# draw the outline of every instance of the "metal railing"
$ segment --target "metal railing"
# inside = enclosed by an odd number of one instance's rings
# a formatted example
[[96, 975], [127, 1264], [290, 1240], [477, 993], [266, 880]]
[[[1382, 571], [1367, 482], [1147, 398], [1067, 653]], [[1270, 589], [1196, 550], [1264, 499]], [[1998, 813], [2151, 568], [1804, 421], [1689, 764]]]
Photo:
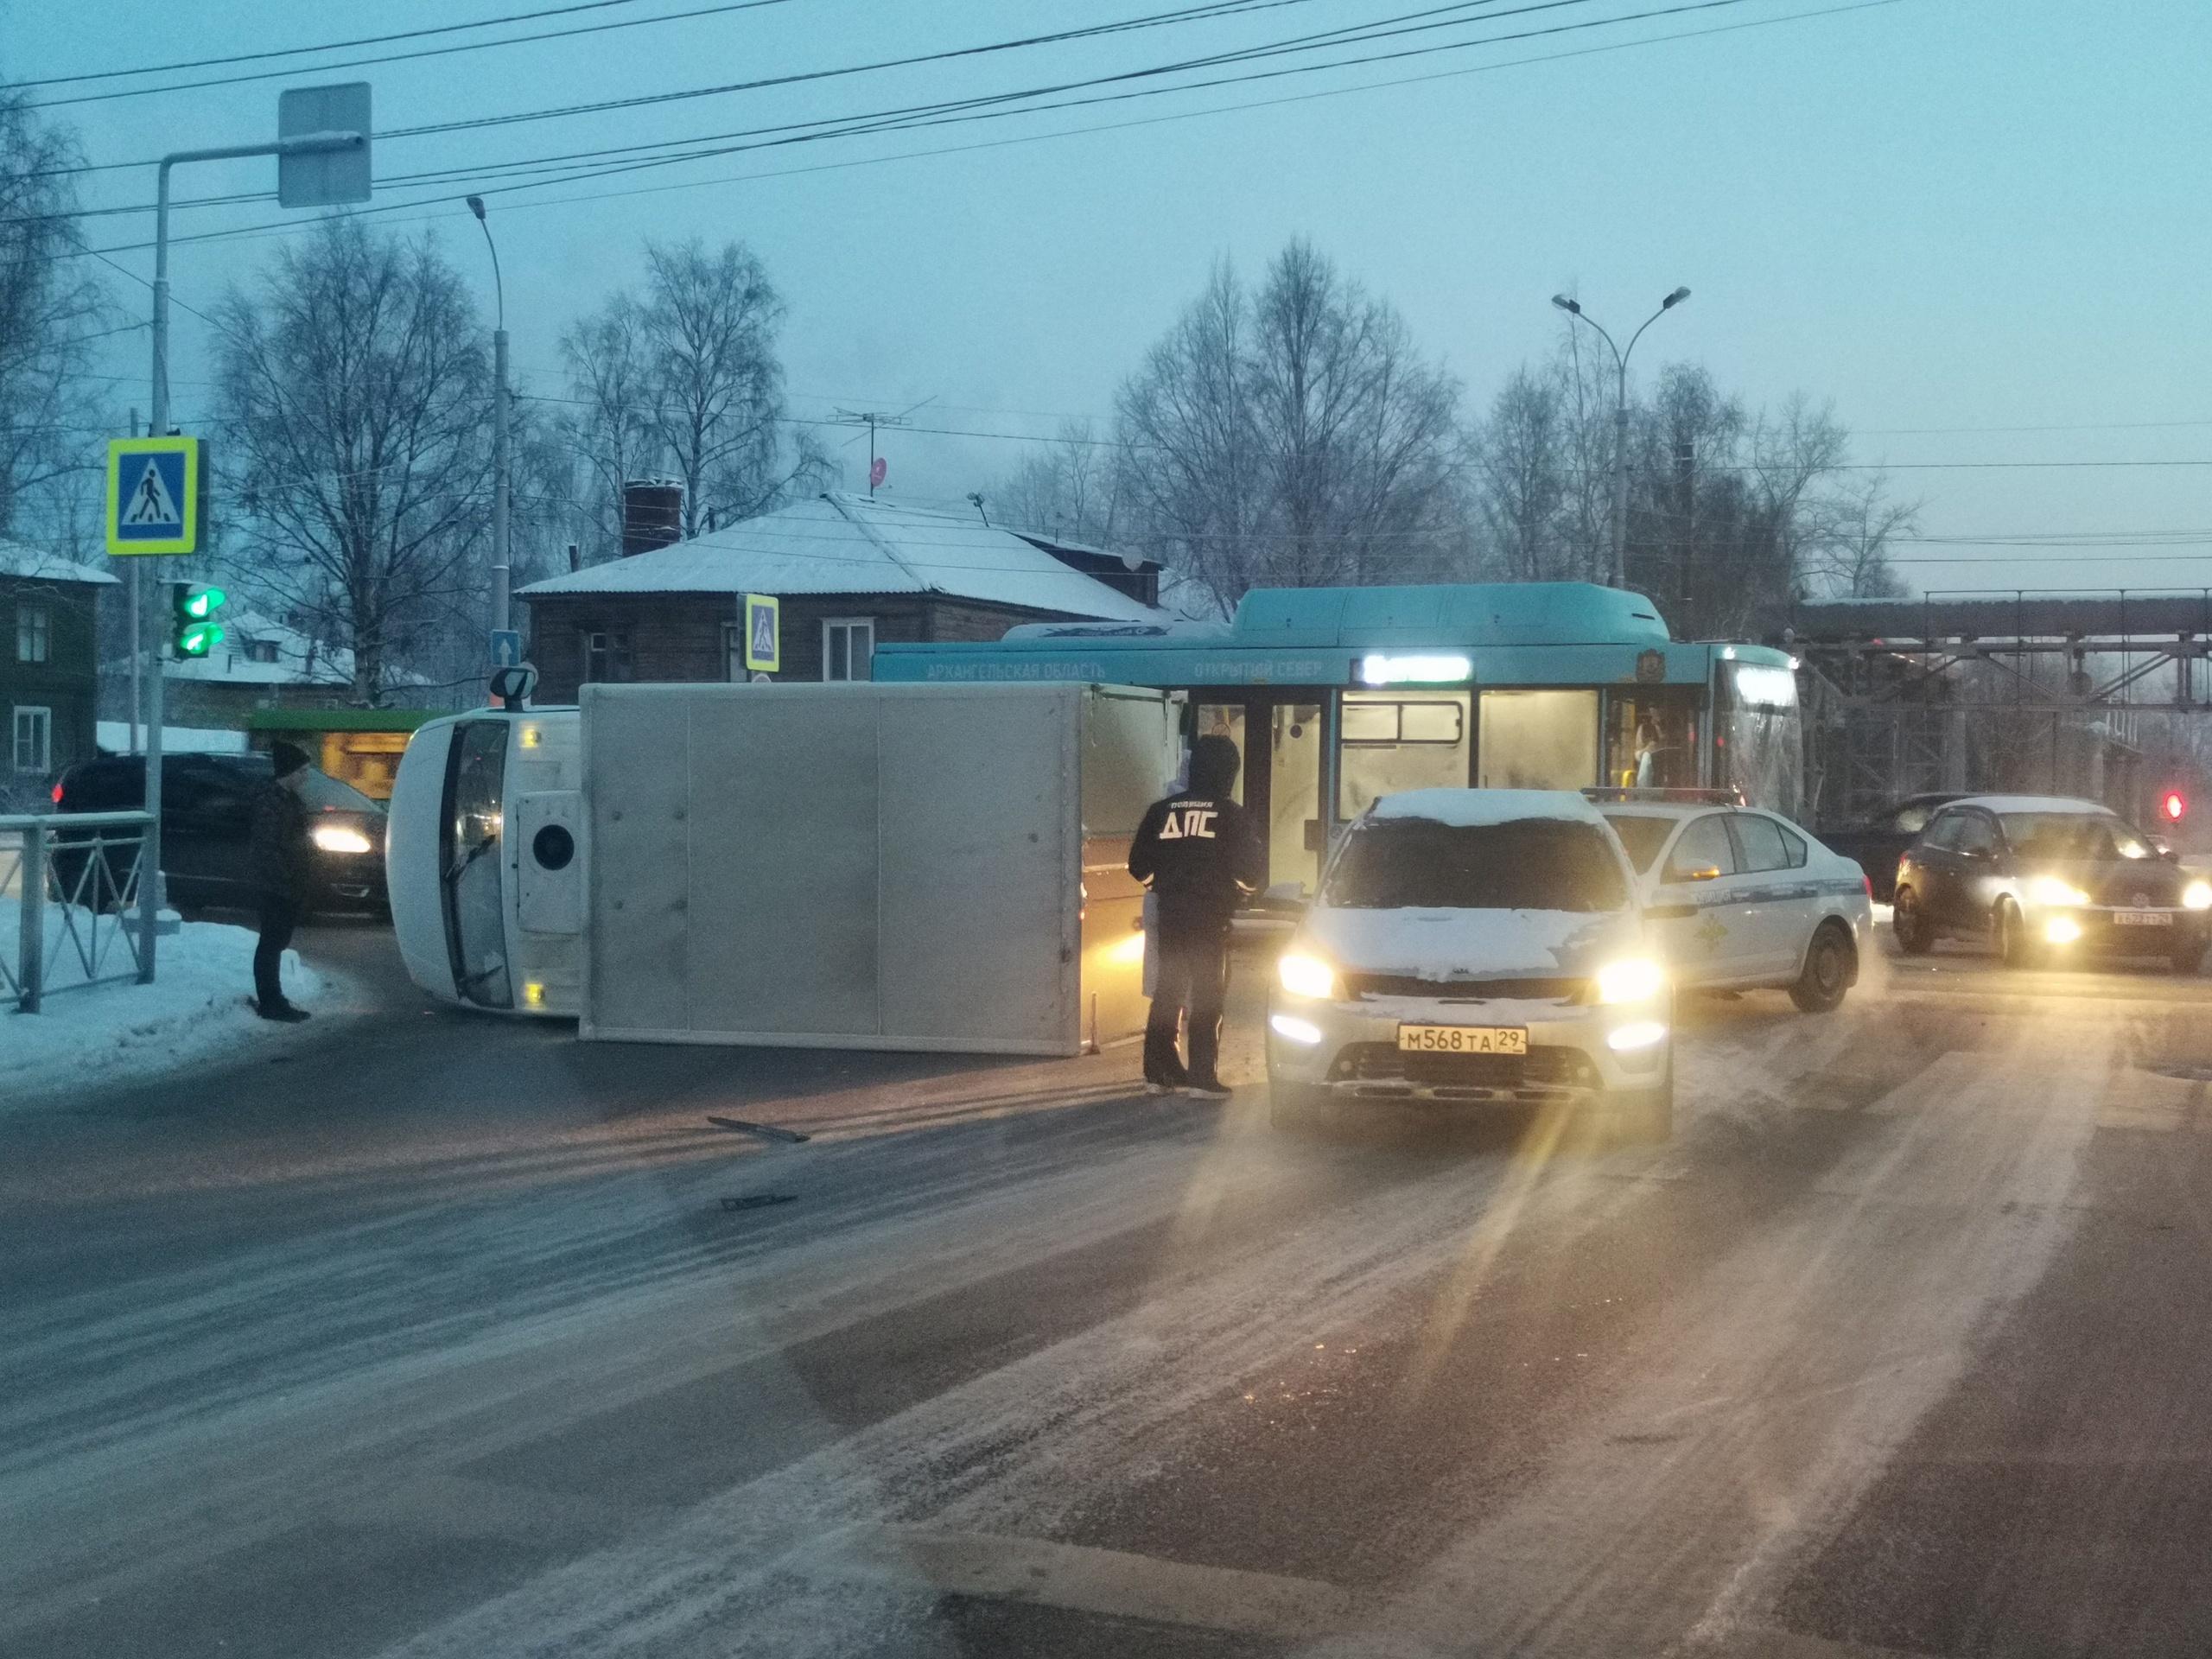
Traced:
[[[19, 939], [14, 963], [0, 950], [0, 991], [15, 1000], [21, 1013], [37, 1014], [46, 994], [124, 980], [149, 978], [143, 937], [132, 914], [144, 876], [146, 840], [154, 818], [142, 810], [99, 813], [0, 816], [0, 893], [14, 893], [19, 899]], [[49, 947], [65, 969], [57, 985], [48, 966]]]

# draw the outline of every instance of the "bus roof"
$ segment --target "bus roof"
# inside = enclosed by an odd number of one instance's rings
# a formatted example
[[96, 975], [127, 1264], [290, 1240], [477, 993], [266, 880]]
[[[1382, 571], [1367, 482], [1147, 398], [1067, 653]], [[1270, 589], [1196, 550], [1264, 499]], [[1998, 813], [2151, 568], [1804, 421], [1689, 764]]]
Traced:
[[[1361, 664], [1371, 656], [1419, 656], [1429, 683], [1471, 682], [1492, 685], [1600, 684], [1642, 680], [1652, 683], [1706, 684], [1717, 646], [1672, 642], [1656, 606], [1640, 594], [1576, 582], [1255, 589], [1246, 594], [1230, 622], [1071, 622], [1020, 625], [996, 642], [930, 645], [877, 644], [873, 674], [879, 680], [1079, 679], [1176, 688], [1211, 685], [1339, 685], [1361, 683]], [[1746, 644], [1732, 649], [1747, 662], [1783, 664], [1787, 655]], [[1464, 672], [1438, 672], [1439, 664], [1458, 664]]]

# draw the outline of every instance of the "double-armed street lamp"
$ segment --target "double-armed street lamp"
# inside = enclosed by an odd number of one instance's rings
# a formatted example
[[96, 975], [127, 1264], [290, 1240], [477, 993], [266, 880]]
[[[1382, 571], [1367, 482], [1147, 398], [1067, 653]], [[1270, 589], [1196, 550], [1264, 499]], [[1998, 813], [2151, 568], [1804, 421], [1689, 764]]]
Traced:
[[1625, 536], [1627, 516], [1627, 460], [1629, 417], [1626, 388], [1627, 362], [1643, 333], [1659, 317], [1688, 297], [1691, 290], [1684, 285], [1667, 295], [1656, 312], [1631, 336], [1626, 351], [1618, 346], [1609, 334], [1585, 312], [1578, 302], [1563, 295], [1554, 295], [1552, 304], [1593, 328], [1614, 353], [1617, 368], [1617, 394], [1613, 461], [1612, 584], [1625, 588]]

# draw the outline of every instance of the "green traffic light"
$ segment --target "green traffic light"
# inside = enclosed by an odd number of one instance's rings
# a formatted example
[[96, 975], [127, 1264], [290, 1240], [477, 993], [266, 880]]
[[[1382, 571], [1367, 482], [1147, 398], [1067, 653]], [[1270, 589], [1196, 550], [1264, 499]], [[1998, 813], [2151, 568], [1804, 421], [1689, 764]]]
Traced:
[[181, 630], [176, 639], [176, 648], [181, 656], [188, 658], [204, 658], [225, 638], [225, 631], [219, 625], [210, 623], [194, 623]]
[[200, 586], [188, 591], [181, 606], [183, 614], [194, 620], [205, 620], [227, 601], [227, 594], [223, 588], [211, 586]]

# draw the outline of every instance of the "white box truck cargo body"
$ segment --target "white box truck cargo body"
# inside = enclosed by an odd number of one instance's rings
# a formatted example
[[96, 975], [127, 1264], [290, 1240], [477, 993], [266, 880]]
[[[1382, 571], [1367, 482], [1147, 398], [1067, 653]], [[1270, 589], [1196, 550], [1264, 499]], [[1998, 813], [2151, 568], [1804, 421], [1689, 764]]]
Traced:
[[580, 1033], [588, 1039], [1069, 1055], [1136, 1033], [1143, 1021], [1141, 893], [1122, 868], [1145, 806], [1167, 787], [1178, 760], [1176, 710], [1166, 694], [1090, 685], [590, 684], [582, 701], [585, 887]]

